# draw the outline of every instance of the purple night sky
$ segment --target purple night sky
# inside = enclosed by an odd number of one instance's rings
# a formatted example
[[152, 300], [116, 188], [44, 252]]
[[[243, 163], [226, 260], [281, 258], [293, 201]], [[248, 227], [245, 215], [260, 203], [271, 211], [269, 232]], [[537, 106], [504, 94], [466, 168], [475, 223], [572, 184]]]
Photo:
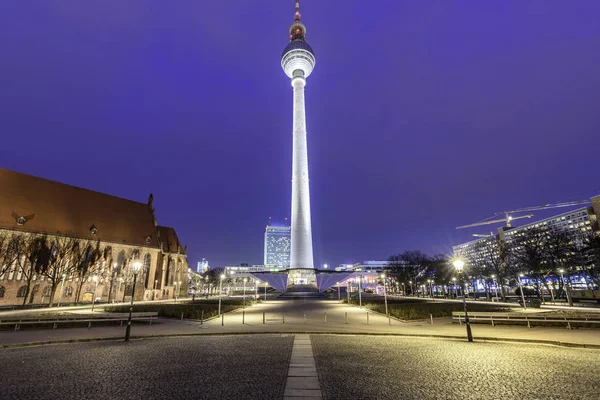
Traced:
[[[315, 266], [386, 258], [393, 253], [417, 248], [431, 253], [450, 252], [451, 246], [496, 228], [455, 231], [455, 226], [475, 222], [499, 211], [554, 202], [584, 199], [600, 192], [598, 165], [600, 138], [600, 0], [465, 1], [426, 0], [332, 1], [302, 0], [302, 15], [318, 63], [306, 89]], [[188, 245], [190, 266], [205, 256], [213, 266], [245, 262], [262, 264], [263, 234], [269, 215], [278, 221], [290, 215], [292, 127], [292, 88], [279, 63], [294, 13], [294, 0], [209, 1], [185, 0], [170, 2], [154, 0], [124, 1], [41, 0], [0, 2], [0, 118], [2, 167], [143, 202], [152, 191], [160, 224], [175, 227], [183, 243]]]

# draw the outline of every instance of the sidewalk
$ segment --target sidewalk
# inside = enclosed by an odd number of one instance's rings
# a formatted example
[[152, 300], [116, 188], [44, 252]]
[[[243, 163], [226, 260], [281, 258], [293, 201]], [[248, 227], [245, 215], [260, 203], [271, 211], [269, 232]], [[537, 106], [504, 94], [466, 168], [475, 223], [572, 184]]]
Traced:
[[[465, 339], [465, 327], [451, 322], [450, 318], [434, 319], [433, 326], [429, 321], [401, 322], [393, 319], [389, 320], [383, 315], [329, 301], [295, 303], [274, 301], [249, 307], [244, 312], [237, 310], [224, 315], [224, 319], [215, 318], [202, 324], [198, 321], [168, 319], [162, 318], [152, 324], [134, 324], [131, 329], [133, 338], [186, 335], [254, 334], [271, 333], [310, 333], [394, 335]], [[543, 327], [493, 326], [473, 324], [472, 329], [475, 341], [490, 340], [520, 341], [580, 347], [600, 348], [600, 330], [588, 329], [568, 330], [564, 328]], [[0, 347], [9, 347], [17, 345], [124, 338], [125, 326], [124, 327], [102, 327], [43, 330], [4, 331], [0, 333]], [[265, 321], [263, 325], [263, 311]]]

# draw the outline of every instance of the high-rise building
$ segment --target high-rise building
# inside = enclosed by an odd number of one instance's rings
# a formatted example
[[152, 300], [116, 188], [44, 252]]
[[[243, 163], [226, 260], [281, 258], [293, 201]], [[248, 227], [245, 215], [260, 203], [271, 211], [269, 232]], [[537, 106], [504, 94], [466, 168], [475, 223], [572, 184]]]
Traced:
[[290, 263], [291, 237], [291, 228], [288, 226], [274, 226], [268, 225], [265, 230], [264, 243], [264, 265], [269, 266], [282, 266], [289, 267]]
[[[283, 51], [281, 65], [286, 74], [291, 80], [294, 95], [293, 118], [292, 202], [291, 223], [291, 246], [290, 265], [291, 269], [314, 269], [311, 224], [309, 181], [304, 90], [308, 76], [312, 73], [316, 61], [312, 47], [305, 41], [306, 27], [300, 20], [299, 0], [296, 0], [295, 19], [289, 30], [290, 41]], [[301, 283], [310, 283], [302, 279]], [[293, 278], [290, 283], [296, 283]]]

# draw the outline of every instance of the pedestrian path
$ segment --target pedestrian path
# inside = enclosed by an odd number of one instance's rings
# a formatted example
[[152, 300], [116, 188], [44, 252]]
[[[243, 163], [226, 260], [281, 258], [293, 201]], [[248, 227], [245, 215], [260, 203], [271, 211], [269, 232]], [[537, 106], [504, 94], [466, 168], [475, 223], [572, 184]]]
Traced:
[[322, 397], [310, 336], [306, 334], [299, 334], [295, 336], [286, 383], [284, 395], [284, 400], [305, 399], [303, 398], [317, 399], [321, 399]]

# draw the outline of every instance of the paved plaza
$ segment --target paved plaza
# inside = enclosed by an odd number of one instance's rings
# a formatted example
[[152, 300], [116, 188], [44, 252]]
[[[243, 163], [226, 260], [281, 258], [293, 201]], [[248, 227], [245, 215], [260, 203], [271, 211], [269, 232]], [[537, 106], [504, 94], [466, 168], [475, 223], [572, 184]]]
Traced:
[[600, 365], [600, 350], [564, 348], [555, 346], [505, 343], [468, 343], [458, 340], [348, 335], [227, 335], [135, 340], [131, 342], [109, 341], [0, 349], [1, 399], [165, 399], [300, 399], [445, 399], [449, 398], [482, 399], [496, 398], [519, 399], [598, 399], [597, 370]]
[[[448, 318], [435, 319], [433, 325], [428, 321], [401, 322], [366, 310], [329, 300], [273, 300], [240, 310], [225, 314], [224, 319], [216, 318], [206, 322], [162, 318], [150, 326], [146, 324], [133, 324], [132, 329], [132, 337], [142, 337], [184, 335], [192, 335], [286, 333], [343, 333], [384, 334], [465, 338], [465, 328], [453, 322]], [[563, 327], [535, 327], [530, 329], [525, 326], [507, 326], [473, 325], [473, 333], [476, 341], [486, 339], [541, 341], [600, 347], [600, 331], [596, 329], [579, 329], [569, 330]], [[0, 346], [12, 346], [20, 344], [86, 340], [102, 338], [123, 338], [125, 327], [110, 326], [86, 328], [4, 331], [0, 332]]]

